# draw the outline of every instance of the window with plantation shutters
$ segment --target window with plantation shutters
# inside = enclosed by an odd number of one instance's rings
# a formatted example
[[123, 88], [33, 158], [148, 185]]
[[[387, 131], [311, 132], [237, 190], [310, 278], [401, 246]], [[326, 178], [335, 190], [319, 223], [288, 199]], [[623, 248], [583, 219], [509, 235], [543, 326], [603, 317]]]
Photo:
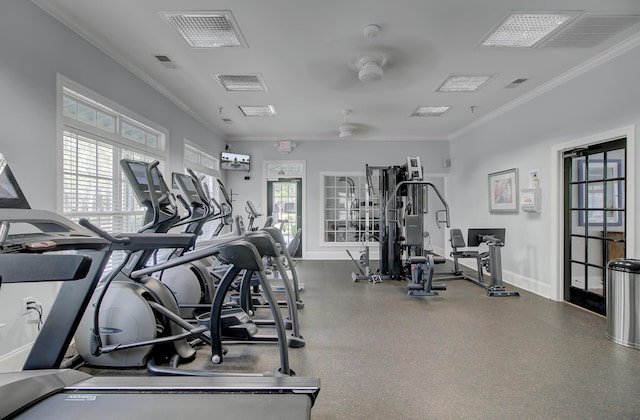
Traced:
[[143, 225], [144, 210], [137, 202], [133, 193], [120, 168], [119, 161], [124, 158], [150, 162], [155, 158], [132, 150], [127, 150], [66, 129], [63, 135], [63, 215], [75, 221], [84, 217], [109, 233], [133, 232]]
[[[204, 185], [208, 190], [211, 196], [219, 202], [219, 190], [215, 175], [215, 171], [219, 171], [219, 159], [218, 159], [195, 147], [185, 143], [184, 148], [184, 163], [185, 171], [190, 168], [201, 180]], [[207, 222], [202, 229], [202, 234], [198, 237], [198, 241], [210, 239], [220, 223], [220, 219]]]
[[[109, 233], [135, 232], [143, 225], [144, 210], [137, 202], [132, 190], [122, 172], [119, 162], [124, 158], [150, 162], [156, 160], [160, 161], [160, 169], [164, 170], [165, 156], [165, 133], [160, 127], [154, 128], [147, 122], [140, 122], [136, 116], [102, 98], [94, 97], [87, 90], [69, 82], [64, 86], [60, 86], [62, 126], [62, 149], [61, 210], [63, 215], [76, 222], [81, 218], [85, 218]], [[117, 263], [121, 256], [115, 255], [110, 265]]]

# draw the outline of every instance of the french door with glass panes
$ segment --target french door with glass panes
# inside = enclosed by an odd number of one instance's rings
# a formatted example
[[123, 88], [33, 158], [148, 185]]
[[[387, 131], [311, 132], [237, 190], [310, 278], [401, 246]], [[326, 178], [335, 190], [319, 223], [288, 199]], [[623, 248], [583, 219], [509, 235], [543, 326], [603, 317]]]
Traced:
[[[280, 178], [277, 181], [273, 180], [267, 180], [267, 215], [272, 216], [274, 225], [279, 227], [287, 244], [291, 241], [298, 229], [302, 228], [302, 178]], [[301, 246], [299, 246], [294, 257], [301, 257]]]
[[624, 258], [626, 251], [626, 139], [622, 138], [588, 147], [564, 152], [564, 207], [565, 211], [564, 230], [564, 296], [565, 300], [600, 314], [606, 315], [606, 304], [605, 300], [607, 267], [608, 262], [615, 258]]

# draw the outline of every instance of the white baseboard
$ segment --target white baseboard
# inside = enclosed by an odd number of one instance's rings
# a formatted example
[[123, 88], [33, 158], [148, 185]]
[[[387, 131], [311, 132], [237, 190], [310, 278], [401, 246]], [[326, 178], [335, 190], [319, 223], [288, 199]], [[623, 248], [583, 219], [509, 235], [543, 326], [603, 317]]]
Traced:
[[434, 253], [441, 256], [445, 256], [447, 259], [451, 259], [450, 257], [446, 257], [444, 249], [439, 247], [431, 247], [433, 248], [432, 251]]
[[[359, 248], [343, 247], [345, 248], [331, 248], [315, 251], [305, 251], [302, 260], [350, 260], [349, 255], [345, 252], [348, 248], [356, 262], [360, 254]], [[370, 256], [370, 260], [379, 260], [379, 246], [375, 244], [369, 247]], [[445, 251], [443, 248], [433, 247], [433, 252], [438, 255], [445, 255]]]
[[[504, 284], [512, 285], [546, 298], [553, 299], [553, 294], [551, 293], [552, 285], [523, 275], [505, 270], [504, 269], [502, 275]], [[459, 264], [474, 271], [478, 268], [477, 267], [468, 263], [464, 263], [459, 259]], [[475, 260], [473, 260], [474, 264]]]

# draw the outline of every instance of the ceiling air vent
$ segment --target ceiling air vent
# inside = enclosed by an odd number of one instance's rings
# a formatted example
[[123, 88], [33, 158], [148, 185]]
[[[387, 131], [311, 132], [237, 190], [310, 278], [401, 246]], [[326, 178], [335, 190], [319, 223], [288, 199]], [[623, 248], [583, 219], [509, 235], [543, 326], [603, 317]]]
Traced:
[[181, 35], [190, 46], [200, 48], [237, 47], [246, 46], [246, 42], [243, 37], [230, 11], [205, 11], [203, 12], [160, 12], [161, 16]]
[[168, 56], [164, 55], [155, 55], [154, 57], [158, 60], [160, 64], [166, 68], [171, 69], [176, 69], [177, 67], [175, 64]]
[[466, 75], [450, 74], [447, 79], [435, 90], [441, 92], [472, 92], [478, 89], [494, 77], [494, 75]]
[[262, 106], [239, 106], [240, 109], [246, 117], [275, 117], [276, 115], [275, 109], [273, 105], [266, 105]]
[[452, 106], [419, 106], [411, 115], [411, 117], [433, 117], [440, 116], [447, 112]]
[[640, 15], [620, 15], [598, 14], [585, 14], [556, 35], [552, 37], [542, 45], [546, 47], [571, 48], [582, 47], [593, 47], [628, 28], [636, 23], [640, 22]]
[[504, 87], [507, 88], [514, 88], [519, 86], [523, 83], [527, 81], [529, 79], [523, 78], [519, 78], [517, 79], [516, 79], [509, 84]]
[[481, 41], [480, 45], [487, 47], [520, 48], [532, 48], [537, 46], [543, 40], [566, 25], [580, 13], [574, 11], [554, 12], [524, 12], [520, 11], [511, 13], [500, 23]]
[[223, 88], [229, 91], [268, 91], [261, 75], [256, 74], [254, 75], [215, 75], [215, 77]]

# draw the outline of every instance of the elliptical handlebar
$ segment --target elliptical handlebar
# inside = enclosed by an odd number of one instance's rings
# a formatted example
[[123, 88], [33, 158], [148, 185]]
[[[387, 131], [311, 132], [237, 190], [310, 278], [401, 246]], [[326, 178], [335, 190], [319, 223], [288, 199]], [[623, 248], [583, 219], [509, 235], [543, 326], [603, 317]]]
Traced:
[[[155, 225], [159, 221], [160, 217], [160, 209], [159, 202], [168, 198], [164, 194], [158, 195], [154, 184], [153, 175], [152, 171], [159, 166], [159, 161], [156, 160], [145, 167], [146, 174], [149, 185], [149, 194], [152, 207], [153, 211], [153, 217], [151, 225]], [[159, 171], [156, 171], [159, 177], [160, 177]]]
[[190, 218], [193, 214], [191, 207], [187, 201], [182, 195], [178, 194], [176, 197], [177, 199], [183, 206], [187, 212], [187, 214], [183, 219], [182, 217], [181, 222], [186, 221], [184, 220], [189, 220]]
[[87, 218], [81, 218], [78, 223], [82, 226], [86, 228], [100, 237], [108, 241], [113, 244], [118, 244], [127, 245], [131, 242], [130, 238], [125, 236], [121, 237], [115, 237], [106, 232], [90, 222]]

